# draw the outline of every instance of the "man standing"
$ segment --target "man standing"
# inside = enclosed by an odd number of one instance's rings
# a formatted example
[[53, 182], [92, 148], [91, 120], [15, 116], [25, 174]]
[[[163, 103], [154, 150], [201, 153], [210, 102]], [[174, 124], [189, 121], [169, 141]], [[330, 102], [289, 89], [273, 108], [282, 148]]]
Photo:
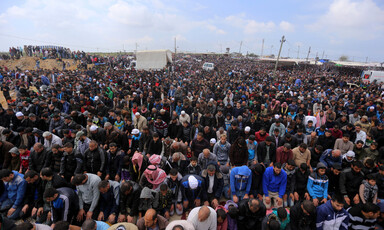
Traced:
[[344, 202], [343, 197], [338, 194], [334, 194], [331, 200], [327, 201], [326, 203], [321, 205], [317, 208], [317, 212], [316, 229], [321, 230], [325, 229], [328, 230], [347, 230], [349, 222], [349, 216], [348, 212], [344, 208]]
[[245, 199], [240, 202], [238, 207], [239, 211], [238, 216], [239, 216], [238, 221], [238, 229], [261, 229], [261, 226], [263, 219], [266, 215], [266, 208], [258, 199], [254, 199], [253, 198], [249, 199]]
[[311, 158], [311, 153], [307, 147], [307, 144], [303, 143], [298, 147], [294, 148], [292, 151], [293, 156], [293, 160], [295, 161], [296, 166], [300, 166], [302, 163], [306, 163], [309, 168], [311, 168], [310, 162]]
[[89, 143], [89, 147], [86, 151], [84, 157], [83, 167], [84, 171], [88, 173], [97, 174], [97, 176], [101, 177], [104, 171], [105, 165], [105, 154], [104, 150], [100, 147], [99, 147], [97, 142], [93, 140]]
[[100, 192], [98, 188], [98, 184], [100, 183], [101, 179], [96, 175], [88, 173], [84, 174], [78, 174], [73, 178], [72, 183], [75, 185], [78, 192], [79, 200], [79, 206], [80, 210], [77, 216], [77, 221], [82, 222], [85, 215], [87, 220], [90, 219], [97, 219], [99, 212], [98, 201], [99, 203]]
[[120, 186], [119, 182], [114, 181], [110, 180], [103, 180], [105, 181], [101, 181], [98, 185], [100, 193], [100, 197], [99, 201], [100, 211], [98, 218], [99, 221], [107, 221], [112, 224], [116, 223], [117, 218], [117, 214], [119, 210], [119, 194]]
[[132, 181], [125, 181], [127, 182], [123, 182], [120, 186], [120, 200], [119, 205], [120, 213], [118, 217], [118, 222], [123, 222], [136, 223], [135, 217], [139, 214], [139, 210], [138, 209], [140, 201], [140, 196], [142, 189], [139, 184], [136, 183]]
[[36, 143], [33, 147], [33, 151], [31, 151], [29, 158], [29, 170], [33, 170], [37, 172], [40, 172], [42, 168], [49, 167], [51, 164], [51, 158], [52, 152], [45, 149], [45, 147], [40, 143]]
[[217, 215], [215, 211], [215, 210], [210, 207], [204, 206], [200, 207], [197, 207], [191, 210], [191, 211], [188, 216], [187, 220], [193, 224], [195, 228], [196, 229], [213, 230], [217, 230]]
[[232, 196], [233, 202], [237, 203], [243, 199], [245, 199], [249, 198], [249, 193], [251, 188], [252, 182], [252, 172], [248, 167], [244, 165], [245, 166], [236, 167], [231, 170], [230, 177], [230, 185]]
[[[283, 201], [282, 199], [285, 193], [287, 181], [287, 175], [285, 171], [280, 167], [282, 167], [281, 163], [277, 162], [272, 166], [267, 168], [263, 176], [263, 183], [264, 199], [264, 203], [267, 209], [270, 209], [272, 206], [276, 208], [284, 206], [283, 205]], [[272, 200], [270, 199], [274, 199], [274, 205], [272, 205]]]
[[144, 217], [140, 218], [137, 223], [138, 230], [145, 230], [150, 229], [165, 230], [168, 224], [168, 220], [162, 216], [157, 214], [157, 211], [154, 209], [148, 209], [145, 214]]
[[57, 189], [52, 187], [47, 189], [44, 193], [44, 199], [50, 204], [51, 212], [51, 219], [53, 224], [59, 221], [66, 221], [71, 223], [74, 216], [78, 211], [79, 206], [77, 193], [75, 193], [73, 189], [65, 187]]
[[143, 131], [143, 127], [147, 126], [147, 119], [138, 112], [136, 112], [134, 118], [133, 117], [133, 122], [134, 128], [139, 130], [141, 132]]
[[345, 202], [349, 205], [356, 204], [360, 203], [359, 192], [359, 187], [362, 182], [364, 178], [364, 176], [361, 170], [363, 167], [363, 163], [359, 161], [353, 161], [350, 168], [346, 170], [341, 173], [339, 182], [340, 184], [340, 191], [341, 193], [344, 197]]

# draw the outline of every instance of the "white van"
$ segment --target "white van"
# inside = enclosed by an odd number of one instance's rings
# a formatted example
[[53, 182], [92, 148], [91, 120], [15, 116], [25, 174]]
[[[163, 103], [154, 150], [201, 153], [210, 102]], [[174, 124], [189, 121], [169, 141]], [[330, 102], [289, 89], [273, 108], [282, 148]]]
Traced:
[[204, 63], [202, 68], [204, 69], [202, 70], [210, 71], [214, 70], [214, 65], [215, 64], [206, 62]]
[[371, 83], [376, 80], [376, 82], [384, 82], [384, 71], [379, 71], [367, 70], [362, 72], [361, 77], [362, 78], [364, 83]]

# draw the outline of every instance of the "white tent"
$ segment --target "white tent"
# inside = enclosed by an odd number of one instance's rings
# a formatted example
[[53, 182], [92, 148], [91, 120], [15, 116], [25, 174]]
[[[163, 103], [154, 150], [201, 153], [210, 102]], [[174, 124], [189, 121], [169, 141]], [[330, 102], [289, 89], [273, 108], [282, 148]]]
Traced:
[[136, 55], [136, 68], [139, 70], [150, 70], [148, 69], [156, 70], [163, 69], [168, 63], [172, 63], [172, 52], [168, 50], [154, 50], [152, 51], [138, 51]]

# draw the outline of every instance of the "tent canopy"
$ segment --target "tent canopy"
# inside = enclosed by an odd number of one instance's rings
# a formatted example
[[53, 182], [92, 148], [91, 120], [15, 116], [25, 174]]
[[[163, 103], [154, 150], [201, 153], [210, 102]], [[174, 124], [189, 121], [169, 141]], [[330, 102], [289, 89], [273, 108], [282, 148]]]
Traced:
[[138, 51], [136, 55], [136, 68], [139, 70], [150, 70], [148, 69], [156, 70], [163, 69], [168, 63], [172, 63], [172, 52], [169, 50], [154, 50], [152, 51]]

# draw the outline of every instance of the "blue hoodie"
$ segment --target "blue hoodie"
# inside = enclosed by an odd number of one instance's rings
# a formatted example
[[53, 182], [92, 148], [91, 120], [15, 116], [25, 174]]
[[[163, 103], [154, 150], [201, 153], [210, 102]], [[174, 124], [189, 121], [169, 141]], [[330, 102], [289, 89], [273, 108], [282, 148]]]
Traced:
[[283, 168], [278, 176], [274, 174], [273, 166], [269, 166], [264, 173], [263, 178], [263, 191], [265, 195], [265, 196], [269, 196], [269, 192], [278, 192], [280, 198], [282, 198], [285, 193], [287, 181], [287, 175]]
[[[327, 198], [328, 196], [328, 185], [329, 181], [327, 176], [325, 174], [321, 176], [317, 173], [318, 169], [316, 169], [316, 172], [311, 173], [308, 179], [307, 185], [307, 189], [309, 194], [313, 199], [318, 198]], [[319, 163], [318, 165], [321, 164], [323, 163]]]
[[245, 166], [236, 167], [231, 170], [230, 177], [230, 183], [231, 191], [232, 195], [236, 195], [236, 191], [244, 191], [245, 189], [246, 194], [249, 194], [252, 182], [252, 172], [248, 167], [244, 165]]
[[320, 205], [317, 209], [316, 229], [319, 230], [327, 229], [332, 230], [346, 230], [348, 229], [349, 217], [348, 213], [344, 208], [337, 212], [333, 209], [332, 205], [330, 200], [324, 204]]
[[0, 202], [2, 202], [7, 198], [13, 201], [13, 205], [12, 208], [16, 209], [22, 205], [22, 201], [23, 201], [27, 186], [27, 182], [24, 179], [24, 175], [19, 173], [16, 171], [12, 171], [14, 175], [14, 177], [12, 181], [4, 183], [5, 187], [5, 192], [7, 195], [7, 197], [2, 196]]

